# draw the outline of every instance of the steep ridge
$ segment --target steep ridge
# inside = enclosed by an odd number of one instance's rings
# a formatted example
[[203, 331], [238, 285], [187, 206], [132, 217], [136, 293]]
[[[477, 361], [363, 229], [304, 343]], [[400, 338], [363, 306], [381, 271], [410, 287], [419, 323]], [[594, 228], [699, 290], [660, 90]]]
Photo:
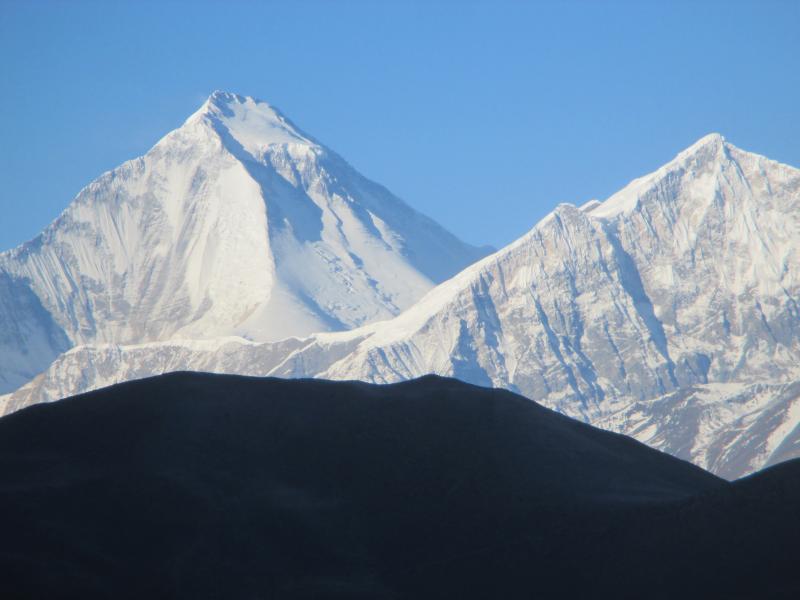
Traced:
[[[731, 478], [800, 454], [793, 437], [800, 420], [793, 383], [800, 380], [800, 316], [796, 302], [800, 295], [800, 170], [741, 150], [714, 134], [704, 137], [656, 172], [637, 180], [607, 200], [579, 207], [563, 204], [520, 239], [441, 284], [398, 317], [346, 332], [260, 345], [224, 340], [202, 348], [188, 345], [83, 347], [64, 355], [39, 379], [3, 400], [6, 411], [120, 381], [182, 368], [249, 374], [393, 382], [433, 373], [516, 391], [562, 413], [624, 433]], [[720, 384], [732, 384], [738, 393], [726, 393]]]
[[180, 373], [118, 385], [57, 403], [32, 407], [0, 419], [0, 566], [3, 597], [181, 597], [392, 598], [655, 597], [794, 597], [799, 583], [792, 550], [800, 531], [798, 462], [733, 485], [636, 442], [565, 417], [506, 391], [481, 388], [433, 376], [389, 386], [349, 382], [281, 380]]
[[394, 316], [438, 283], [487, 253], [464, 244], [380, 186], [361, 176], [341, 158], [296, 127], [278, 111], [262, 101], [217, 91], [180, 128], [168, 134], [146, 154], [103, 175], [80, 192], [63, 214], [36, 239], [0, 256], [0, 391], [13, 391], [73, 345], [100, 343], [130, 344], [181, 338], [210, 338], [232, 335], [263, 341], [324, 331], [347, 329]]

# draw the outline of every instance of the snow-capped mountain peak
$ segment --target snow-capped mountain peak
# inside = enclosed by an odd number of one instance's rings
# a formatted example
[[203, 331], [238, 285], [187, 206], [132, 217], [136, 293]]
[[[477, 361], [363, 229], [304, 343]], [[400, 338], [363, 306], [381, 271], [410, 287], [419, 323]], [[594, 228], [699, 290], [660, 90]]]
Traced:
[[712, 132], [700, 138], [693, 144], [679, 153], [676, 158], [679, 159], [686, 156], [692, 155], [702, 149], [710, 146], [715, 148], [719, 148], [727, 143], [725, 137], [720, 133], [716, 132]]
[[356, 172], [346, 161], [308, 136], [268, 103], [225, 92], [215, 92], [183, 125], [160, 140], [149, 152], [101, 176], [82, 190], [64, 212], [38, 239], [0, 256], [0, 359], [0, 391], [14, 388], [40, 370], [71, 345], [91, 343], [141, 343], [177, 338], [205, 338], [237, 334], [254, 340], [270, 340], [353, 327], [396, 315], [437, 284], [487, 252], [466, 245], [381, 187]]
[[[713, 180], [725, 162], [730, 161], [728, 150], [733, 147], [726, 142], [724, 137], [716, 132], [705, 136], [681, 152], [673, 159], [652, 173], [636, 179], [605, 201], [588, 210], [593, 217], [610, 219], [624, 213], [629, 214], [640, 209], [640, 201], [646, 201], [647, 194], [666, 186], [681, 186], [686, 180], [693, 186], [715, 184]], [[702, 189], [697, 192], [706, 198], [713, 197], [709, 189]]]
[[256, 159], [260, 159], [270, 146], [292, 144], [319, 147], [319, 144], [293, 124], [277, 109], [265, 102], [254, 98], [221, 91], [214, 91], [200, 109], [187, 120], [188, 125], [200, 121], [211, 125], [225, 141], [239, 145]]

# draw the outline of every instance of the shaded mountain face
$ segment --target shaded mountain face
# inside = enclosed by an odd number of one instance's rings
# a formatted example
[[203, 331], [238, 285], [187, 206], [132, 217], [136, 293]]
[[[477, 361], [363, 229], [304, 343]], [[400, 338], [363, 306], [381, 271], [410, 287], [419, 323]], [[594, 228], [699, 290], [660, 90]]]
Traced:
[[800, 316], [796, 305], [800, 294], [800, 174], [798, 170], [736, 148], [717, 134], [705, 137], [657, 171], [635, 181], [607, 200], [578, 207], [562, 204], [521, 239], [442, 283], [399, 317], [340, 334], [320, 334], [307, 339], [256, 345], [227, 339], [204, 343], [174, 342], [152, 346], [97, 346], [77, 348], [59, 358], [41, 378], [5, 400], [5, 411], [132, 378], [185, 369], [248, 374], [395, 382], [433, 372], [474, 383], [511, 389], [563, 413], [626, 434], [733, 479], [780, 460], [800, 455], [794, 439], [800, 419], [800, 395], [794, 391], [800, 378]]
[[145, 155], [102, 175], [80, 192], [63, 214], [35, 240], [0, 255], [0, 392], [15, 390], [73, 345], [92, 343], [140, 343], [179, 338], [209, 338], [232, 335], [263, 341], [332, 330], [343, 330], [394, 316], [437, 284], [487, 253], [463, 243], [381, 187], [360, 175], [342, 158], [301, 131], [272, 106], [253, 99], [216, 91], [180, 128], [168, 134]]
[[123, 384], [55, 403], [32, 407], [0, 419], [0, 563], [5, 574], [0, 583], [4, 597], [158, 597], [403, 598], [642, 597], [711, 597], [720, 595], [775, 597], [798, 590], [796, 570], [781, 571], [795, 558], [786, 545], [800, 534], [795, 506], [800, 494], [797, 464], [734, 485], [623, 436], [601, 431], [548, 410], [518, 395], [431, 376], [391, 386], [312, 380], [280, 380], [182, 373]]

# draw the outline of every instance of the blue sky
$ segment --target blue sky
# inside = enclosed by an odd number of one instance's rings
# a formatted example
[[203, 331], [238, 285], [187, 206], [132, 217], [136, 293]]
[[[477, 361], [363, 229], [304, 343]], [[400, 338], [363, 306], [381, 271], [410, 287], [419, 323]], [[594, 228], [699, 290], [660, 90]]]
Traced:
[[218, 88], [266, 99], [362, 171], [469, 242], [501, 247], [526, 231], [559, 202], [581, 203], [591, 198], [603, 198], [662, 163], [706, 133], [717, 130], [738, 146], [800, 167], [800, 1], [716, 2], [348, 2], [331, 0], [312, 2], [20, 2], [0, 0], [0, 249], [9, 248], [34, 236], [60, 213], [78, 191], [100, 173], [142, 153], [195, 110], [209, 93]]

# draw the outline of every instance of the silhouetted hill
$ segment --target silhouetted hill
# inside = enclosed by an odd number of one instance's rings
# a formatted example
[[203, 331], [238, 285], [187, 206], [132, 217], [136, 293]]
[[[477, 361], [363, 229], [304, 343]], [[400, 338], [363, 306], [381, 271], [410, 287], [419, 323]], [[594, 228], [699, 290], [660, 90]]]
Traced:
[[0, 420], [0, 596], [11, 598], [440, 598], [653, 597], [774, 596], [799, 591], [796, 561], [800, 465], [791, 462], [733, 485], [632, 440], [573, 421], [514, 394], [432, 376], [391, 386], [306, 380], [284, 380], [178, 373], [124, 384], [54, 403], [34, 406]]

